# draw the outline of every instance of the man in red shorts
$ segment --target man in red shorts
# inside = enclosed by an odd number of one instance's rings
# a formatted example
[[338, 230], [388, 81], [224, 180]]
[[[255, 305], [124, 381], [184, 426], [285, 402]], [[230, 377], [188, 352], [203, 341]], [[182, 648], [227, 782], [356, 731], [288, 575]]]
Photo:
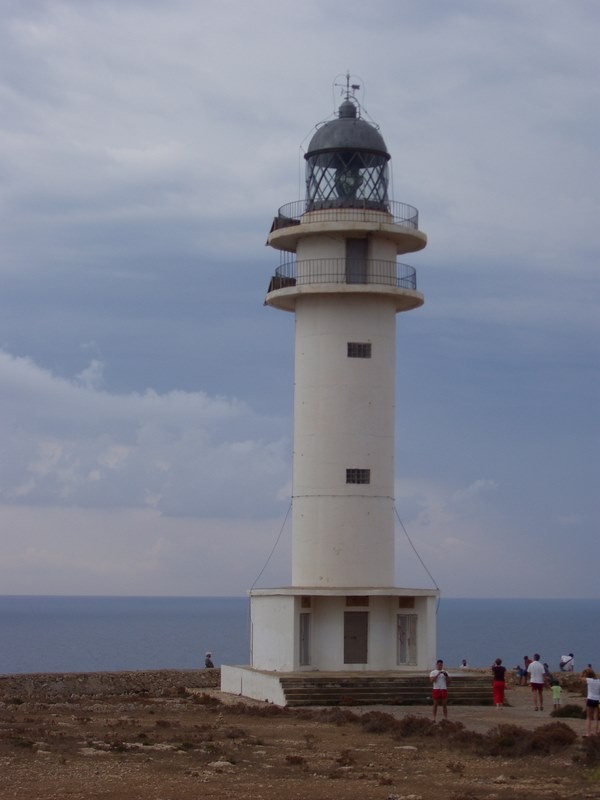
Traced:
[[436, 668], [431, 671], [429, 678], [433, 686], [432, 692], [433, 708], [433, 719], [435, 722], [436, 718], [438, 705], [442, 706], [443, 715], [446, 720], [448, 716], [447, 707], [448, 692], [447, 690], [449, 677], [444, 668], [443, 660], [439, 659], [436, 663]]

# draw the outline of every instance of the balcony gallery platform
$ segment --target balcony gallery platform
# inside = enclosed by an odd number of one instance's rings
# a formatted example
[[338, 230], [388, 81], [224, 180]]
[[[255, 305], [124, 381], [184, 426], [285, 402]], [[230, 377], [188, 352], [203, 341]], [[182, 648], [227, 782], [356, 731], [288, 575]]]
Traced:
[[296, 307], [297, 299], [303, 296], [330, 295], [338, 298], [357, 296], [385, 297], [392, 300], [396, 312], [408, 311], [420, 307], [425, 303], [423, 294], [415, 290], [389, 285], [382, 282], [364, 283], [351, 283], [325, 282], [299, 284], [292, 280], [276, 276], [272, 278], [265, 300], [265, 304], [281, 310], [293, 312]]

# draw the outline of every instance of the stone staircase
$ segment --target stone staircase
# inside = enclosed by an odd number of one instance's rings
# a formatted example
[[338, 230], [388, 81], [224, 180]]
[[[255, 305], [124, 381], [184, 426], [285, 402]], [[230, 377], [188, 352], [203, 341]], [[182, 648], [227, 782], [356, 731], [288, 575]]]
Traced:
[[[289, 707], [307, 706], [366, 705], [428, 705], [431, 701], [431, 686], [427, 675], [419, 674], [373, 674], [357, 673], [352, 675], [335, 673], [294, 673], [287, 675], [279, 675], [279, 680]], [[449, 705], [492, 705], [491, 679], [486, 674], [450, 674], [449, 691]]]

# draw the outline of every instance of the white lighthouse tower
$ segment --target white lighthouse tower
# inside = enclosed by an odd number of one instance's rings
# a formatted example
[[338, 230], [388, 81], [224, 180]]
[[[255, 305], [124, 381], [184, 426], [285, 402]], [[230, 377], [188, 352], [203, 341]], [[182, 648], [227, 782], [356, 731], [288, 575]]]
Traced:
[[336, 118], [318, 127], [306, 152], [306, 199], [280, 207], [267, 242], [282, 253], [282, 262], [272, 277], [265, 302], [271, 307], [296, 314], [292, 526], [292, 585], [284, 588], [251, 590], [251, 668], [223, 667], [222, 689], [285, 703], [276, 683], [282, 673], [307, 671], [361, 673], [416, 671], [429, 668], [435, 657], [435, 606], [437, 590], [395, 587], [394, 463], [396, 404], [396, 315], [423, 305], [423, 295], [417, 291], [415, 269], [397, 260], [397, 256], [424, 249], [428, 238], [418, 227], [418, 212], [414, 207], [389, 200], [388, 188], [390, 156], [380, 131], [363, 117], [348, 75], [346, 90]]

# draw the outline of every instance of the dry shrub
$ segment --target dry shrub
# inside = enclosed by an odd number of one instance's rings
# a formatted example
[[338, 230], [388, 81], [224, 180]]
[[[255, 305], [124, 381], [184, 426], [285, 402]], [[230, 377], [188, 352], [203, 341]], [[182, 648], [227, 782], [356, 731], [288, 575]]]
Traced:
[[188, 751], [194, 749], [194, 743], [187, 740], [183, 740], [178, 746], [178, 749], [184, 751]]
[[286, 756], [286, 762], [291, 765], [298, 766], [305, 768], [307, 764], [306, 760], [302, 755], [290, 754]]
[[287, 708], [268, 703], [261, 705], [253, 705], [240, 702], [225, 706], [221, 709], [222, 713], [227, 714], [254, 716], [260, 717], [281, 716], [289, 713]]
[[356, 760], [351, 750], [349, 749], [343, 749], [339, 756], [335, 762], [341, 766], [353, 766], [356, 764]]
[[400, 723], [394, 716], [383, 712], [375, 711], [364, 714], [360, 719], [360, 723], [366, 732], [382, 734], [385, 733], [396, 733]]
[[479, 753], [483, 755], [501, 756], [520, 755], [524, 754], [527, 749], [526, 744], [530, 736], [530, 732], [523, 728], [514, 724], [501, 724], [483, 736], [479, 742]]
[[228, 739], [242, 739], [247, 738], [247, 733], [244, 729], [237, 727], [232, 727], [225, 730], [223, 736]]
[[566, 723], [558, 722], [554, 722], [535, 729], [531, 732], [529, 744], [529, 752], [551, 754], [566, 748], [572, 744], [577, 739], [577, 735]]
[[124, 742], [120, 740], [115, 739], [109, 743], [109, 748], [111, 752], [120, 752], [118, 753], [126, 752], [127, 748]]
[[319, 740], [317, 736], [309, 732], [304, 735], [305, 743], [307, 749], [311, 750], [315, 750], [317, 744]]
[[488, 735], [464, 728], [454, 731], [451, 735], [450, 740], [452, 744], [463, 749], [467, 749], [478, 754], [482, 753], [487, 754], [486, 744]]
[[33, 748], [34, 742], [28, 739], [14, 737], [10, 739], [11, 744], [15, 747], [24, 748]]
[[[600, 766], [600, 735], [583, 737], [581, 745], [582, 754], [573, 759], [581, 762], [590, 767], [596, 767]], [[595, 772], [599, 773], [594, 776], [596, 780], [600, 780], [600, 769]]]
[[214, 707], [222, 705], [221, 700], [214, 696], [203, 692], [202, 694], [193, 694], [191, 699], [193, 703], [210, 707]]
[[337, 725], [340, 726], [353, 722], [357, 722], [360, 718], [362, 721], [362, 717], [351, 711], [344, 709], [334, 707], [332, 708], [323, 709], [318, 716], [319, 721]]
[[480, 753], [495, 756], [522, 756], [532, 754], [552, 754], [571, 746], [578, 736], [566, 723], [556, 722], [539, 727], [532, 731], [510, 724], [499, 725], [482, 738]]
[[394, 732], [396, 737], [401, 738], [415, 736], [431, 736], [435, 730], [435, 725], [431, 720], [422, 716], [409, 715], [398, 720]]
[[586, 719], [586, 712], [584, 708], [577, 704], [568, 704], [552, 711], [550, 716], [556, 718], [563, 718]]

